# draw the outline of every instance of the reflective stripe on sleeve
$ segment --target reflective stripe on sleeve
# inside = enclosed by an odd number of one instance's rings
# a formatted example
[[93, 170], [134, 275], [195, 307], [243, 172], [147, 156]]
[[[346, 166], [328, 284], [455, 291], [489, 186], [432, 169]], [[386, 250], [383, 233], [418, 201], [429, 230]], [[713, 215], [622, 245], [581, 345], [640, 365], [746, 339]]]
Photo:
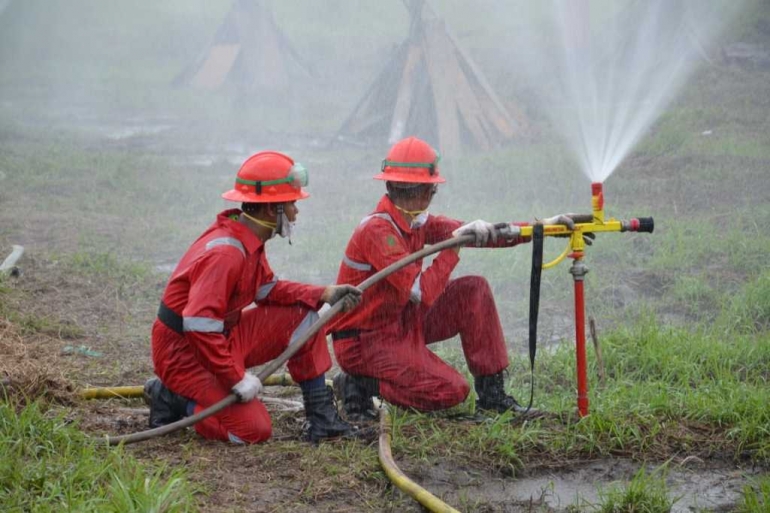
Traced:
[[416, 278], [410, 291], [410, 301], [417, 303], [421, 302], [422, 293], [420, 285], [421, 281], [421, 274], [418, 274]]
[[343, 258], [343, 263], [348, 266], [356, 270], [363, 271], [370, 271], [373, 267], [369, 264], [357, 262], [344, 255]]
[[183, 317], [183, 331], [188, 332], [222, 333], [224, 330], [224, 321], [202, 317]]
[[320, 318], [320, 316], [317, 312], [310, 310], [291, 335], [289, 343], [290, 345], [297, 340], [312, 327], [315, 322]]
[[219, 238], [213, 239], [206, 244], [206, 249], [207, 251], [217, 246], [226, 245], [232, 246], [236, 248], [245, 256], [245, 250], [241, 242], [237, 239], [230, 237], [223, 237]]
[[275, 281], [269, 282], [259, 287], [256, 297], [256, 302], [265, 299], [270, 293], [278, 281], [276, 279]]

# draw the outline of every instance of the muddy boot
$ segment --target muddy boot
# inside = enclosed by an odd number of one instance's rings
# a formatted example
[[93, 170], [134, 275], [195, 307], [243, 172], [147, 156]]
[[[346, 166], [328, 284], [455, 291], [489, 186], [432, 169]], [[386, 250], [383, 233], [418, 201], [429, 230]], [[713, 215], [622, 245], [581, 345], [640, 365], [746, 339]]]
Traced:
[[325, 386], [307, 392], [303, 391], [303, 395], [307, 424], [305, 438], [314, 443], [325, 439], [341, 437], [347, 437], [356, 438], [358, 429], [340, 418], [334, 401], [334, 395], [330, 387]]
[[363, 376], [353, 376], [341, 371], [333, 378], [333, 386], [335, 395], [341, 403], [345, 416], [349, 421], [356, 422], [370, 422], [378, 420], [378, 415], [371, 397], [379, 394], [379, 382], [377, 379]]
[[155, 428], [175, 422], [187, 416], [187, 407], [189, 400], [171, 391], [157, 378], [152, 378], [145, 383], [143, 395], [145, 402], [150, 408], [149, 424], [150, 428]]
[[478, 397], [477, 408], [502, 413], [510, 410], [515, 413], [522, 414], [526, 412], [528, 416], [539, 416], [539, 411], [533, 408], [527, 412], [527, 409], [519, 404], [513, 397], [505, 393], [503, 373], [501, 372], [496, 374], [487, 376], [477, 376], [475, 379], [475, 387]]

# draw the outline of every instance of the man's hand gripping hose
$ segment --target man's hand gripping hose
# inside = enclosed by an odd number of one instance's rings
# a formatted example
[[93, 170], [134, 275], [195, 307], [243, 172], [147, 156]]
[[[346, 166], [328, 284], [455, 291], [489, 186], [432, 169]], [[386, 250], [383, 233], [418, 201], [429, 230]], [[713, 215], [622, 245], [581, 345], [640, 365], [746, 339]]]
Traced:
[[343, 301], [343, 312], [349, 311], [356, 307], [362, 301], [362, 291], [360, 288], [347, 284], [341, 285], [331, 285], [326, 288], [321, 296], [321, 300], [331, 306], [335, 305], [339, 301]]
[[238, 402], [248, 402], [254, 399], [262, 390], [263, 386], [261, 380], [250, 372], [246, 371], [244, 375], [243, 379], [232, 388], [232, 392], [236, 395]]
[[[202, 420], [217, 413], [238, 401], [238, 396], [234, 393], [230, 393], [226, 398], [204, 410], [176, 422], [152, 429], [127, 435], [115, 436], [106, 436], [107, 445], [129, 444], [144, 441], [174, 432], [193, 425]], [[371, 286], [404, 267], [422, 258], [449, 248], [466, 245], [476, 240], [475, 234], [458, 236], [424, 248], [392, 264], [376, 273], [356, 287], [363, 292]], [[256, 376], [261, 382], [274, 373], [325, 325], [346, 306], [345, 301], [337, 301], [300, 337], [286, 348], [281, 355], [267, 364]]]

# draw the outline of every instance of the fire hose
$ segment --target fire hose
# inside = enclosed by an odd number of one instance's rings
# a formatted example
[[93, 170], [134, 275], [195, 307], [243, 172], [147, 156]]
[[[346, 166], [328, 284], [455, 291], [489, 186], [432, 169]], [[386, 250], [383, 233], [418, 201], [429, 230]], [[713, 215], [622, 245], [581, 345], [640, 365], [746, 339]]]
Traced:
[[[129, 444], [144, 441], [159, 436], [165, 435], [190, 426], [214, 414], [235, 403], [237, 399], [236, 394], [230, 394], [224, 399], [200, 412], [170, 424], [144, 431], [127, 435], [105, 437], [108, 445]], [[422, 249], [386, 267], [359, 284], [358, 288], [364, 291], [376, 283], [409, 264], [445, 249], [468, 244], [475, 240], [474, 235], [464, 235], [448, 239]], [[282, 366], [311, 338], [342, 309], [342, 302], [338, 302], [328, 310], [300, 337], [288, 346], [281, 355], [266, 365], [257, 375], [260, 381], [264, 381]]]
[[[575, 281], [575, 300], [576, 342], [578, 377], [578, 409], [581, 417], [588, 414], [585, 344], [583, 278], [588, 271], [583, 262], [585, 244], [583, 233], [616, 232], [632, 231], [652, 233], [654, 226], [653, 218], [636, 218], [626, 221], [611, 219], [605, 220], [603, 188], [601, 183], [592, 183], [592, 214], [573, 216], [576, 225], [571, 229], [563, 225], [542, 226], [543, 236], [569, 237], [570, 241], [563, 253], [552, 262], [541, 265], [545, 269], [552, 267], [568, 256], [575, 261], [570, 271]], [[133, 434], [117, 436], [107, 436], [106, 440], [109, 445], [137, 443], [191, 426], [233, 404], [238, 400], [235, 394], [230, 394], [226, 398], [196, 414], [167, 425]], [[358, 286], [362, 291], [411, 263], [448, 248], [466, 245], [474, 241], [474, 235], [463, 235], [448, 239], [422, 249], [390, 265], [371, 276]], [[259, 380], [264, 381], [283, 365], [313, 336], [342, 309], [342, 303], [337, 303], [328, 310], [300, 337], [286, 348], [280, 356], [265, 366], [258, 374]], [[519, 237], [533, 237], [533, 226], [521, 226]], [[530, 343], [531, 365], [534, 365], [532, 339]]]
[[[532, 406], [534, 390], [534, 363], [536, 347], [536, 334], [541, 270], [553, 267], [569, 256], [574, 261], [570, 271], [574, 278], [576, 345], [578, 392], [578, 412], [581, 418], [588, 414], [587, 380], [586, 371], [583, 280], [588, 271], [583, 261], [585, 245], [583, 234], [587, 233], [628, 231], [652, 233], [654, 229], [653, 218], [636, 218], [626, 221], [611, 219], [605, 220], [603, 188], [601, 183], [592, 183], [592, 214], [572, 216], [575, 225], [571, 229], [563, 225], [540, 225], [520, 227], [519, 236], [533, 238], [533, 259], [530, 295], [529, 355], [532, 374], [530, 399], [528, 409]], [[409, 479], [396, 465], [390, 450], [389, 416], [383, 406], [380, 423], [381, 427], [379, 457], [384, 470], [393, 483], [431, 511], [457, 511]], [[108, 445], [135, 443], [170, 433], [190, 426], [238, 401], [234, 393], [199, 413], [162, 427], [128, 435], [107, 437]], [[468, 244], [474, 240], [474, 235], [463, 235], [426, 247], [383, 269], [360, 284], [359, 288], [364, 291], [374, 284], [413, 262], [445, 249]], [[270, 383], [269, 377], [290, 358], [314, 335], [343, 308], [340, 301], [324, 313], [310, 328], [307, 332], [288, 347], [279, 357], [272, 361], [258, 373], [258, 378], [266, 384]], [[545, 236], [570, 237], [566, 249], [552, 262], [542, 264], [542, 244]], [[127, 390], [109, 389], [97, 389], [89, 395], [96, 397], [119, 395]], [[117, 387], [127, 389], [141, 387]]]

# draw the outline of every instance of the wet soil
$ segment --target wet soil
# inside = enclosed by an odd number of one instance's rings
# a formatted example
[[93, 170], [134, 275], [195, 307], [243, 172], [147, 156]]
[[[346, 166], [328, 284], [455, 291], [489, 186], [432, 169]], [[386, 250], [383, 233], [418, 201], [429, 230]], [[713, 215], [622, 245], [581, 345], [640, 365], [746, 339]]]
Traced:
[[[513, 512], [536, 511], [563, 512], [574, 511], [575, 506], [585, 510], [600, 502], [601, 494], [630, 481], [642, 469], [642, 464], [624, 459], [600, 459], [577, 462], [567, 468], [541, 469], [516, 478], [507, 478], [476, 468], [444, 468], [440, 466], [408, 465], [408, 473], [424, 486], [450, 504], [468, 504], [473, 511], [496, 511]], [[712, 462], [708, 464], [697, 459], [663, 466], [652, 464], [644, 466], [647, 475], [659, 472], [665, 476], [665, 482], [670, 491], [670, 498], [676, 501], [671, 512], [712, 511], [733, 511], [748, 477], [758, 475], [757, 469]]]

